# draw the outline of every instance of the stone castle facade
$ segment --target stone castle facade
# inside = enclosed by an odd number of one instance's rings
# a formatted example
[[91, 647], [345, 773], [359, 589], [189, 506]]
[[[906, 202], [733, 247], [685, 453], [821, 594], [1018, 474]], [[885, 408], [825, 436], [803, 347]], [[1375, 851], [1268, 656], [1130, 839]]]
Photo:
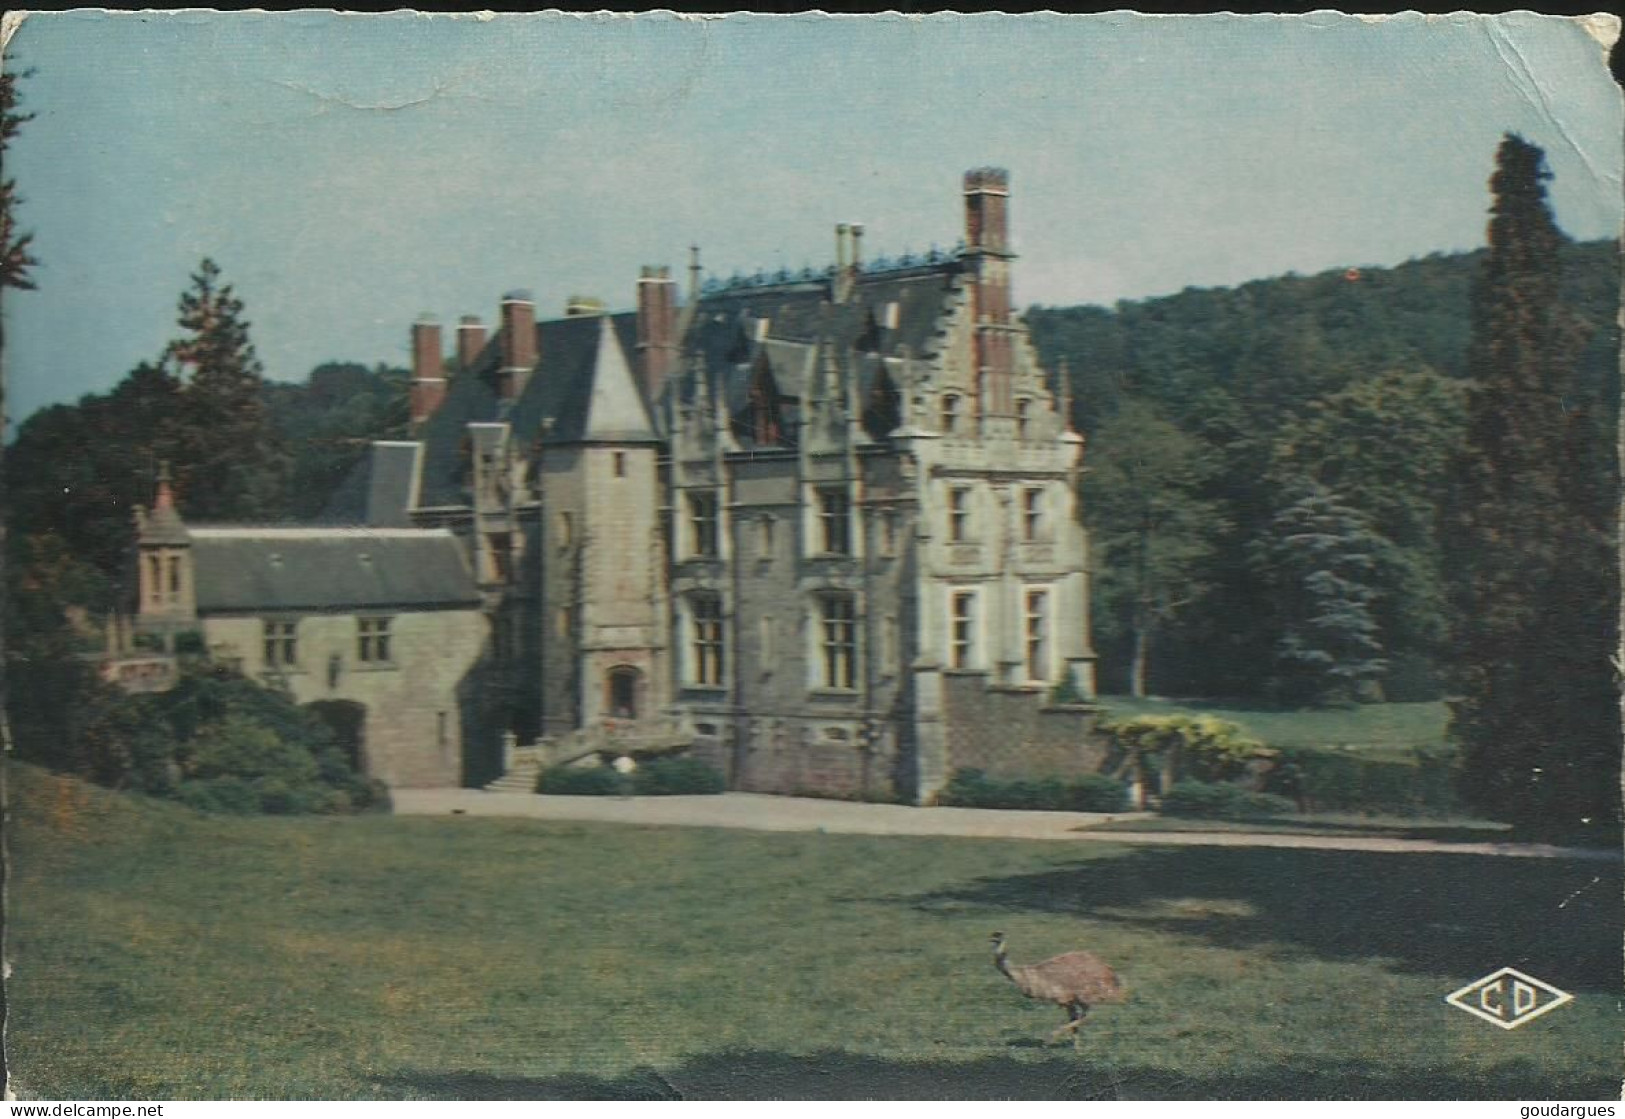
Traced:
[[[505, 296], [496, 331], [468, 316], [456, 327], [454, 371], [448, 376], [439, 324], [413, 324], [412, 440], [377, 444], [314, 527], [188, 529], [168, 496], [142, 521], [143, 628], [199, 627], [212, 652], [236, 658], [247, 673], [293, 679], [300, 701], [358, 706], [368, 768], [395, 784], [486, 784], [521, 760], [679, 748], [710, 761], [736, 790], [932, 800], [956, 767], [1025, 774], [1087, 772], [1100, 760], [1088, 740], [1094, 682], [1087, 542], [1077, 507], [1083, 445], [1012, 304], [1007, 174], [982, 168], [964, 176], [965, 242], [953, 253], [865, 264], [860, 226], [840, 226], [831, 269], [700, 285], [696, 258], [683, 301], [667, 268], [644, 268], [634, 311], [612, 315], [592, 300], [572, 300], [564, 318], [541, 321], [525, 292]], [[270, 590], [272, 557], [305, 573]], [[343, 580], [321, 575], [325, 555], [345, 570]], [[388, 658], [377, 658], [379, 626], [388, 630]]]

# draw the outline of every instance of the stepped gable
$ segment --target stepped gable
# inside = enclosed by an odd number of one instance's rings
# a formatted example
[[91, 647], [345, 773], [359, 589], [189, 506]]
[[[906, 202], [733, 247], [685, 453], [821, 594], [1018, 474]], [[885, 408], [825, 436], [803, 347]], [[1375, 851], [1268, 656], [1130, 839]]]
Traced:
[[198, 612], [215, 614], [294, 610], [349, 612], [385, 608], [436, 609], [475, 608], [481, 600], [460, 544], [449, 531], [438, 529], [195, 527], [190, 527]]

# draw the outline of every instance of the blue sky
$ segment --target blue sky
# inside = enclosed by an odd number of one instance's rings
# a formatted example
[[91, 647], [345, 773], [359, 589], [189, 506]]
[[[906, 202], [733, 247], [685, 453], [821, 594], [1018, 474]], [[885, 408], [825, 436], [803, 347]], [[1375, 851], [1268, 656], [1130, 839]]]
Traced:
[[30, 17], [6, 48], [6, 67], [33, 70], [22, 92], [35, 115], [5, 165], [26, 198], [20, 221], [35, 234], [38, 292], [6, 294], [8, 409], [15, 424], [41, 405], [105, 390], [174, 335], [174, 302], [201, 257], [213, 256], [243, 299], [269, 376], [297, 380], [324, 359], [407, 364], [407, 325], [420, 313], [494, 315], [503, 291], [529, 287], [547, 316], [575, 293], [629, 306], [640, 264], [683, 265], [692, 242], [713, 274], [829, 263], [836, 221], [864, 221], [866, 255], [951, 245], [961, 232], [959, 174], [983, 163], [1010, 168], [1019, 304], [1100, 303], [1357, 264], [1384, 264], [1482, 245], [1494, 146], [1511, 130], [1547, 149], [1558, 223], [1574, 238], [1617, 236], [1621, 225], [1623, 112], [1599, 43], [1573, 20], [1528, 15], [1391, 18], [1227, 16], [660, 17], [69, 13]]

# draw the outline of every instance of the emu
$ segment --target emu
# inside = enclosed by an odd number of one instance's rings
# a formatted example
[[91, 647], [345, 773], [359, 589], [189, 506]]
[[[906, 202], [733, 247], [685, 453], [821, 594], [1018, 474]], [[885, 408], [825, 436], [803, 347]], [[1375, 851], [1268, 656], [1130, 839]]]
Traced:
[[1035, 964], [1013, 965], [1008, 962], [1004, 933], [996, 932], [991, 935], [995, 966], [1029, 998], [1055, 1002], [1067, 1010], [1070, 1020], [1051, 1034], [1050, 1041], [1054, 1043], [1063, 1033], [1072, 1032], [1074, 1045], [1078, 1044], [1078, 1031], [1091, 1005], [1123, 1001], [1124, 989], [1113, 969], [1097, 956], [1087, 951], [1069, 952]]

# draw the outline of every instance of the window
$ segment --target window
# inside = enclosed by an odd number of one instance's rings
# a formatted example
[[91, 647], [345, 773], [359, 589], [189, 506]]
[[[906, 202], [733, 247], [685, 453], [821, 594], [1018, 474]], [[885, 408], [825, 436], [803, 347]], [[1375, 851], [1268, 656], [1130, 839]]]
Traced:
[[1028, 681], [1046, 681], [1050, 678], [1049, 661], [1049, 598], [1047, 589], [1030, 588], [1025, 591], [1025, 636], [1026, 672]]
[[149, 555], [148, 560], [148, 575], [149, 598], [155, 605], [163, 602], [162, 579], [162, 559], [156, 555]]
[[357, 659], [364, 664], [378, 664], [389, 663], [392, 659], [391, 618], [385, 617], [358, 618], [358, 644]]
[[511, 569], [511, 533], [488, 533], [487, 538], [492, 578], [494, 582], [505, 583], [509, 581]]
[[849, 595], [828, 595], [819, 600], [822, 686], [834, 689], [853, 689], [856, 683], [856, 616], [854, 599]]
[[1017, 401], [1016, 406], [1016, 422], [1018, 439], [1024, 440], [1029, 438], [1031, 401], [1024, 398]]
[[1030, 542], [1041, 539], [1043, 530], [1043, 489], [1036, 487], [1030, 487], [1023, 490], [1022, 508], [1023, 540]]
[[822, 550], [825, 554], [844, 555], [851, 554], [850, 516], [850, 500], [844, 488], [825, 488], [817, 491], [822, 538]]
[[265, 621], [263, 627], [263, 640], [264, 663], [267, 668], [285, 668], [297, 666], [298, 661], [297, 630], [297, 622], [283, 621]]
[[628, 665], [619, 665], [610, 669], [606, 677], [607, 705], [611, 719], [637, 719], [638, 713], [639, 669]]
[[771, 673], [773, 667], [776, 626], [773, 616], [765, 616], [760, 619], [757, 657], [763, 676]]
[[943, 434], [955, 434], [958, 429], [961, 401], [961, 397], [956, 394], [945, 394], [941, 400], [941, 426]]
[[614, 452], [613, 461], [614, 475], [619, 478], [625, 477], [626, 469], [626, 457], [624, 452]]
[[688, 495], [690, 523], [691, 555], [709, 557], [718, 555], [718, 503], [716, 494], [709, 492], [695, 492]]
[[720, 598], [714, 595], [699, 595], [690, 599], [692, 665], [691, 682], [701, 686], [722, 687], [725, 664], [723, 620]]
[[897, 555], [897, 514], [892, 511], [888, 511], [883, 514], [880, 524], [880, 551], [882, 556], [891, 557]]
[[949, 492], [948, 527], [949, 542], [958, 543], [967, 539], [967, 531], [971, 490], [967, 487], [953, 487]]
[[949, 662], [951, 667], [958, 669], [972, 668], [976, 662], [976, 591], [953, 591], [950, 598], [950, 639]]
[[761, 558], [772, 558], [774, 546], [774, 531], [775, 525], [774, 518], [770, 516], [762, 516], [758, 522], [758, 547]]
[[168, 559], [168, 593], [171, 601], [177, 601], [179, 597], [181, 578], [181, 565], [179, 556], [171, 555]]

